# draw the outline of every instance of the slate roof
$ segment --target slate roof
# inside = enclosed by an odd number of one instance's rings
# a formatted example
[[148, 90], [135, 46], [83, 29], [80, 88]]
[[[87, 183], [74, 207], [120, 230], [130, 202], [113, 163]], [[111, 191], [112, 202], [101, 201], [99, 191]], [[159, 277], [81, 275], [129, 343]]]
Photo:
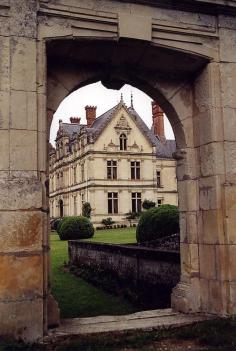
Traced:
[[118, 108], [124, 107], [129, 115], [131, 115], [135, 122], [138, 127], [143, 134], [149, 141], [152, 146], [156, 146], [157, 153], [156, 154], [158, 158], [173, 158], [172, 154], [176, 151], [176, 145], [175, 140], [170, 140], [162, 139], [157, 136], [155, 136], [151, 129], [149, 129], [145, 123], [132, 106], [128, 108], [124, 103], [120, 102], [118, 104], [95, 119], [94, 123], [92, 125], [90, 129], [86, 125], [67, 123], [62, 123], [60, 127], [60, 133], [68, 135], [71, 140], [74, 135], [79, 133], [83, 127], [88, 136], [92, 137], [94, 141], [98, 138], [104, 129], [109, 123], [113, 117], [115, 113], [120, 109]]

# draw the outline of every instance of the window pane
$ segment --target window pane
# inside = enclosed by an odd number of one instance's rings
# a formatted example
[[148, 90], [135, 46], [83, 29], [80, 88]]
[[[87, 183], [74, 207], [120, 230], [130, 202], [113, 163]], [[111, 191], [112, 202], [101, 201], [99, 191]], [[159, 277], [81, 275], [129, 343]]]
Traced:
[[118, 199], [117, 198], [113, 200], [114, 202], [114, 213], [118, 213]]
[[110, 179], [111, 179], [111, 167], [108, 167], [107, 170], [107, 178]]
[[137, 212], [140, 213], [141, 211], [141, 199], [138, 199], [137, 202]]
[[132, 212], [136, 212], [136, 201], [133, 197], [132, 200]]
[[115, 166], [113, 169], [113, 179], [117, 179], [117, 169]]
[[112, 213], [112, 199], [108, 199], [108, 213]]
[[140, 168], [137, 168], [136, 171], [136, 179], [140, 179]]
[[135, 168], [133, 167], [131, 167], [131, 179], [135, 179]]

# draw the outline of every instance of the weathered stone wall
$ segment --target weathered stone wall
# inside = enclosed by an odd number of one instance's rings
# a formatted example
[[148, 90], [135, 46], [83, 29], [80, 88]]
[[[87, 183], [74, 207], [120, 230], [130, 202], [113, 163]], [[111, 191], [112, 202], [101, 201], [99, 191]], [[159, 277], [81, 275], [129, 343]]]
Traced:
[[180, 255], [178, 252], [162, 251], [161, 250], [129, 245], [120, 245], [84, 242], [73, 240], [68, 242], [69, 264], [72, 266], [92, 268], [96, 271], [98, 267], [101, 270], [108, 270], [124, 280], [137, 283], [145, 286], [145, 283], [150, 285], [159, 284], [160, 286], [173, 287], [179, 282], [180, 276]]
[[181, 281], [173, 293], [172, 306], [178, 310], [220, 314], [236, 314], [236, 235], [235, 231], [236, 157], [235, 117], [236, 109], [236, 24], [235, 1], [215, 0], [190, 1], [191, 5], [186, 10], [181, 1], [167, 1], [149, 2], [142, 0], [135, 2], [108, 0], [2, 0], [0, 5], [0, 240], [2, 244], [0, 251], [0, 333], [35, 340], [47, 332], [48, 271], [48, 230], [47, 215], [48, 211], [47, 188], [47, 140], [52, 117], [62, 99], [76, 88], [101, 79], [107, 87], [118, 88], [125, 83], [133, 84], [151, 96], [167, 114], [173, 127], [177, 143], [177, 172], [181, 218]]

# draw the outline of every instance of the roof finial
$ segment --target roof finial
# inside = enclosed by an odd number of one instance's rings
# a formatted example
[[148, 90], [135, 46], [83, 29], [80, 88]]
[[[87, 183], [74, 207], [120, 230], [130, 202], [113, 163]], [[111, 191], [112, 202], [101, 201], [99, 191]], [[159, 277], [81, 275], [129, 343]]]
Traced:
[[131, 91], [131, 107], [133, 110], [133, 93]]
[[120, 103], [121, 103], [125, 102], [123, 100], [123, 94], [121, 92], [121, 96]]

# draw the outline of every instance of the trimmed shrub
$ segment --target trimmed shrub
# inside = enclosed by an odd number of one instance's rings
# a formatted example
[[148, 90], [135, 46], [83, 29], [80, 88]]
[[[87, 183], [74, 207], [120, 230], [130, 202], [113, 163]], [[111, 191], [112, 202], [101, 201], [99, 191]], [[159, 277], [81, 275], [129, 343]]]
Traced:
[[116, 222], [112, 220], [112, 217], [107, 217], [109, 218], [104, 218], [101, 222], [104, 226], [105, 224], [106, 229], [111, 229], [113, 224]]
[[60, 230], [63, 223], [68, 217], [62, 217], [64, 218], [60, 218], [58, 224], [57, 225], [57, 229], [56, 230], [59, 236], [60, 236]]
[[136, 236], [137, 242], [141, 243], [146, 242], [153, 241], [166, 236], [179, 232], [179, 212], [177, 207], [173, 205], [163, 205], [159, 207], [154, 207], [148, 210], [141, 215], [136, 231]]
[[155, 207], [156, 204], [154, 204], [156, 203], [150, 200], [145, 199], [142, 204], [142, 207], [146, 210], [151, 209], [149, 208]]
[[82, 216], [89, 218], [91, 218], [91, 213], [92, 209], [90, 204], [89, 202], [85, 202], [84, 204], [83, 202], [82, 211]]
[[60, 226], [58, 233], [61, 240], [71, 240], [84, 239], [91, 238], [94, 234], [94, 229], [92, 224], [88, 218], [81, 216], [73, 216], [71, 217], [64, 217]]

